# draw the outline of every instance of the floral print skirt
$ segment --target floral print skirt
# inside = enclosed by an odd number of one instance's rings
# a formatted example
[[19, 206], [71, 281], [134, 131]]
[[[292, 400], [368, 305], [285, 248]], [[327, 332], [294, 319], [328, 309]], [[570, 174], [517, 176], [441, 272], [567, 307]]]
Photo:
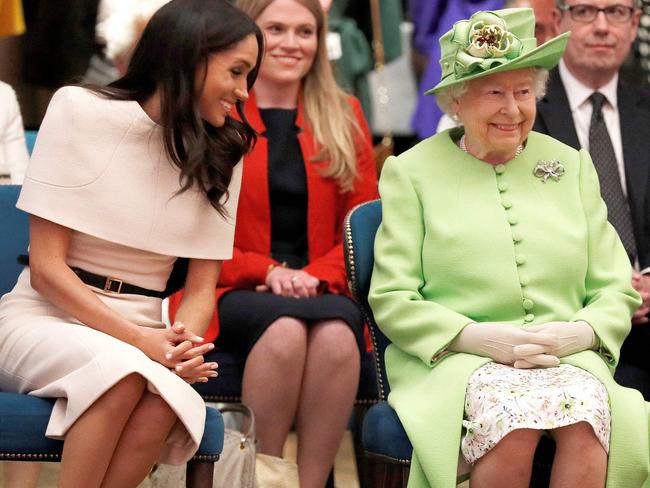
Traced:
[[488, 363], [475, 371], [470, 377], [466, 392], [464, 425], [465, 433], [461, 443], [462, 455], [468, 463], [473, 463], [485, 454], [510, 432], [517, 429], [529, 429], [548, 430], [584, 421], [589, 423], [606, 452], [609, 448], [610, 424], [610, 411], [607, 391], [602, 383], [587, 371], [567, 364], [545, 369], [519, 369], [499, 363]]

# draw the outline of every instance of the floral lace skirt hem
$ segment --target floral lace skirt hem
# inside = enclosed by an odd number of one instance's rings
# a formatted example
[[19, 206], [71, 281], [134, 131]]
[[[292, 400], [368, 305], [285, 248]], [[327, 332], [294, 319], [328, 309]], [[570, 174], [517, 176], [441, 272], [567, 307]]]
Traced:
[[588, 372], [572, 365], [564, 364], [554, 368], [540, 369], [517, 369], [511, 366], [495, 363], [489, 363], [474, 371], [468, 382], [465, 404], [465, 414], [463, 422], [464, 434], [461, 444], [462, 455], [468, 463], [475, 463], [510, 432], [517, 429], [534, 429], [546, 431], [584, 421], [590, 424], [604, 449], [608, 452], [611, 421], [608, 394], [603, 384]]

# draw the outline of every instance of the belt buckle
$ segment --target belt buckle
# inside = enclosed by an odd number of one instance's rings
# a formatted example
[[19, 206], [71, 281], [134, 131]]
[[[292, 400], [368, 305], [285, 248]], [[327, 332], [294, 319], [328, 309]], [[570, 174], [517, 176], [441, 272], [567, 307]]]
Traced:
[[[123, 283], [123, 281], [121, 280], [110, 277], [107, 277], [105, 283], [103, 290], [107, 292], [119, 294], [121, 291]], [[117, 289], [114, 289], [114, 285], [117, 285]]]

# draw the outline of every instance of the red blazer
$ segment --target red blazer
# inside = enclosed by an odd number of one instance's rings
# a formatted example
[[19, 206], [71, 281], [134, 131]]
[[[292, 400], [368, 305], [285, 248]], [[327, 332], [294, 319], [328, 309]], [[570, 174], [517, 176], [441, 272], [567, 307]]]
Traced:
[[[322, 177], [318, 170], [328, 165], [329, 161], [313, 162], [312, 158], [318, 154], [317, 145], [306, 119], [301, 99], [298, 105], [296, 124], [301, 130], [297, 136], [305, 164], [308, 194], [307, 227], [308, 251], [308, 264], [302, 269], [323, 281], [328, 292], [336, 294], [349, 294], [346, 277], [342, 244], [343, 220], [349, 210], [358, 204], [377, 198], [377, 177], [370, 134], [358, 100], [350, 96], [349, 101], [363, 134], [356, 139], [358, 177], [351, 192], [341, 193], [336, 180]], [[270, 257], [271, 224], [268, 185], [268, 146], [266, 138], [260, 135], [253, 150], [244, 159], [242, 184], [237, 213], [233, 258], [223, 263], [216, 292], [218, 300], [222, 294], [233, 289], [253, 289], [264, 282], [270, 264], [280, 264]], [[250, 97], [245, 106], [246, 115], [253, 128], [260, 134], [264, 132], [265, 128], [256, 103], [255, 95], [252, 91]], [[218, 334], [218, 312], [216, 310], [205, 336], [205, 342], [213, 342]], [[170, 305], [170, 317], [172, 321], [179, 302], [180, 296], [173, 296]]]

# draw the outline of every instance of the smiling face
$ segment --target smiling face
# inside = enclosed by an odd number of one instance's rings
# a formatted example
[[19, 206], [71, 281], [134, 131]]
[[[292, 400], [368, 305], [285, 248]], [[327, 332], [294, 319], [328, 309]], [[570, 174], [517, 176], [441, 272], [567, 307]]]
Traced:
[[310, 70], [314, 61], [318, 46], [317, 22], [315, 16], [304, 6], [295, 0], [275, 0], [257, 17], [256, 21], [265, 35], [266, 41], [266, 48], [258, 79], [262, 82], [277, 84], [299, 84], [303, 78]]
[[469, 153], [482, 160], [494, 164], [503, 163], [513, 158], [519, 145], [525, 140], [534, 123], [536, 111], [536, 100], [534, 92], [534, 71], [527, 68], [499, 73], [469, 81], [467, 91], [452, 103], [452, 108], [465, 128], [465, 142]]
[[[581, 81], [592, 88], [596, 89], [605, 84], [617, 73], [627, 55], [636, 36], [641, 13], [637, 8], [629, 21], [620, 23], [608, 20], [603, 12], [599, 12], [595, 20], [589, 23], [575, 22], [568, 11], [562, 13], [556, 9], [554, 13], [556, 29], [558, 33], [569, 31], [572, 32], [563, 57], [568, 69]], [[580, 5], [590, 5], [601, 8], [619, 4], [634, 7], [634, 0], [567, 0], [567, 6]]]
[[[247, 83], [247, 76], [257, 63], [258, 45], [255, 35], [251, 34], [226, 51], [222, 51], [211, 54], [206, 65], [198, 68], [196, 77], [199, 88], [203, 84], [199, 102], [200, 112], [203, 119], [215, 127], [220, 127], [225, 123], [226, 117], [230, 112], [238, 99], [244, 101], [248, 98]], [[203, 85], [204, 75], [205, 81]]]

